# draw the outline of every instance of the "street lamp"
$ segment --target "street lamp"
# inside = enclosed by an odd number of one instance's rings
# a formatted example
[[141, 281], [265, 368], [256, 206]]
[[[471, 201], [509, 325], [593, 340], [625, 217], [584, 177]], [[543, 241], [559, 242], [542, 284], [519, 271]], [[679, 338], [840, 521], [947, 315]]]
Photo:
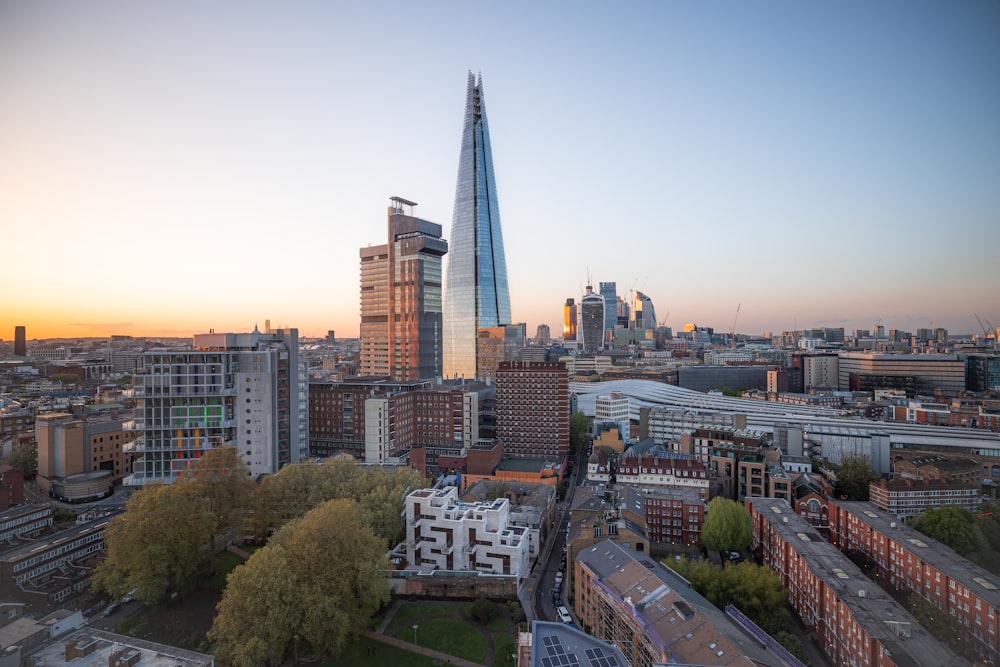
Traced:
[[417, 642], [417, 634], [418, 624], [413, 624], [412, 626], [414, 633], [414, 643], [416, 646]]

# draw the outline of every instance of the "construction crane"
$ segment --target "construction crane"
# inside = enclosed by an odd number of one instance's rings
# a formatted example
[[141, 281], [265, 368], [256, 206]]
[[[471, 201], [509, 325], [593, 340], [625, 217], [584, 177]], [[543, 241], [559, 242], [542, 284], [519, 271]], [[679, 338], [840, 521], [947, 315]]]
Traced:
[[731, 349], [735, 349], [736, 346], [735, 331], [736, 326], [741, 307], [741, 304], [738, 304], [735, 317], [732, 324], [730, 328], [730, 345]]

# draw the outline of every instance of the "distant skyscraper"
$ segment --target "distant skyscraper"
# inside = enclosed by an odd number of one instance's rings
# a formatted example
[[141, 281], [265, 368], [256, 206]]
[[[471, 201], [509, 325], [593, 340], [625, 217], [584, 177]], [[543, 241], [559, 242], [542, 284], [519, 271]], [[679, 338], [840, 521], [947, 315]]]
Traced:
[[587, 285], [587, 291], [581, 301], [581, 323], [583, 338], [583, 347], [586, 352], [595, 352], [604, 347], [605, 319], [605, 304], [603, 296], [592, 291], [592, 285]]
[[477, 80], [470, 71], [458, 172], [444, 299], [444, 377], [476, 377], [478, 329], [511, 324], [511, 314], [508, 281], [490, 140], [481, 77]]
[[441, 238], [442, 229], [440, 225], [416, 218], [411, 214], [415, 203], [393, 196], [388, 212], [388, 244], [360, 248], [361, 276], [360, 374], [372, 376], [387, 376], [396, 382], [439, 377], [442, 372], [442, 296], [441, 259], [448, 250], [448, 243]]
[[604, 327], [605, 331], [614, 329], [617, 325], [617, 305], [616, 282], [599, 282], [599, 292], [604, 299], [605, 308]]
[[567, 343], [571, 342], [575, 344], [577, 337], [577, 307], [573, 298], [568, 298], [565, 303], [563, 309], [563, 340]]
[[14, 356], [27, 356], [26, 351], [26, 331], [24, 326], [15, 326]]
[[636, 329], [656, 329], [657, 323], [655, 313], [651, 299], [641, 292], [636, 291], [633, 306], [633, 313]]
[[548, 345], [551, 337], [549, 324], [539, 324], [536, 331], [536, 334], [534, 343], [537, 345]]

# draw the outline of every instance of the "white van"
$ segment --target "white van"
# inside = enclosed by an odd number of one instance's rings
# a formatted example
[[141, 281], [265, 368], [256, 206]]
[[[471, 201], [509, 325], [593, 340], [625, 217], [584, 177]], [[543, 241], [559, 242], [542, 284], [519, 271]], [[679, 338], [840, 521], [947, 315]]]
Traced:
[[565, 606], [560, 605], [556, 609], [558, 615], [561, 622], [565, 624], [572, 624], [572, 618], [569, 613]]

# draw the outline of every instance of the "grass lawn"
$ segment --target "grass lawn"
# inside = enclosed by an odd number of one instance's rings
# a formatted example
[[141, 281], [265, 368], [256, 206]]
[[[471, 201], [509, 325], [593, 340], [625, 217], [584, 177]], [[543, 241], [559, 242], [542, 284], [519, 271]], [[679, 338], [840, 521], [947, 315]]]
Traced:
[[221, 591], [225, 588], [226, 580], [229, 573], [239, 565], [245, 562], [243, 558], [228, 551], [223, 551], [213, 558], [213, 564], [215, 571], [215, 575], [202, 579], [202, 585], [206, 588]]
[[[352, 667], [356, 665], [362, 665], [376, 667], [435, 667], [435, 663], [433, 658], [415, 654], [389, 645], [362, 638], [346, 647], [343, 653], [335, 658], [329, 657], [318, 663], [321, 667]], [[368, 655], [367, 650], [370, 645], [375, 647], [375, 655]]]
[[[487, 644], [478, 627], [459, 621], [454, 613], [448, 616], [424, 617], [418, 622], [417, 639], [418, 644], [447, 654], [457, 656], [481, 664], [487, 656]], [[413, 623], [402, 624], [394, 621], [389, 628], [391, 635], [403, 641], [412, 642], [414, 634], [412, 627]]]

